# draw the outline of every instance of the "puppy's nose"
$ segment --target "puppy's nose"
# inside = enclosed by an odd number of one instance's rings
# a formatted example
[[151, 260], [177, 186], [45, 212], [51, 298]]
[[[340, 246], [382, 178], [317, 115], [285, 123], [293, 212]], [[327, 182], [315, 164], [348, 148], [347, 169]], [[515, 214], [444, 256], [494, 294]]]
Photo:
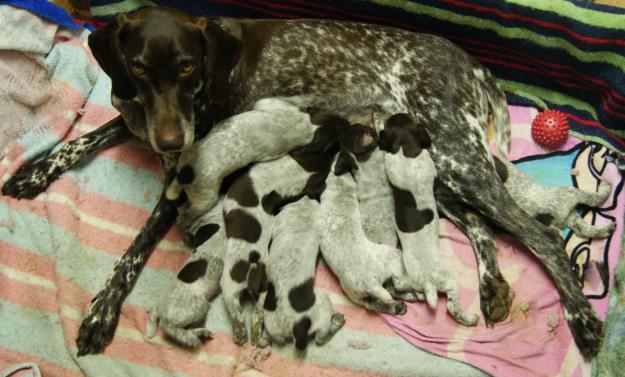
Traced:
[[156, 142], [158, 146], [161, 150], [165, 152], [170, 151], [176, 151], [182, 149], [184, 142], [184, 136], [180, 129], [172, 129], [161, 132], [156, 135]]

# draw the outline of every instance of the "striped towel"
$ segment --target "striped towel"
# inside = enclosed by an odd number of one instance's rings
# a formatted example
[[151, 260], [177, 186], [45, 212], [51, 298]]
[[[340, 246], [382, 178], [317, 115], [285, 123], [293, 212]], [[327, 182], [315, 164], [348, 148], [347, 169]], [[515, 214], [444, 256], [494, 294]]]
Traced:
[[[271, 356], [232, 344], [230, 324], [221, 297], [217, 298], [207, 320], [216, 337], [196, 351], [183, 350], [163, 337], [161, 332], [151, 344], [142, 338], [148, 310], [157, 301], [189, 254], [174, 228], [158, 246], [123, 308], [117, 335], [104, 354], [76, 359], [75, 338], [80, 320], [88, 308], [91, 297], [101, 288], [116, 260], [138, 232], [160, 194], [161, 184], [157, 158], [140, 143], [127, 143], [102, 152], [82, 166], [63, 176], [34, 201], [18, 201], [0, 197], [0, 370], [31, 360], [40, 366], [45, 376], [206, 376], [478, 376], [483, 374], [469, 364], [496, 376], [532, 375], [589, 376], [590, 366], [582, 362], [564, 322], [554, 288], [522, 247], [505, 238], [498, 238], [502, 270], [517, 292], [511, 317], [493, 330], [460, 328], [448, 320], [441, 302], [439, 311], [431, 313], [421, 305], [411, 305], [409, 315], [393, 318], [376, 316], [348, 302], [330, 270], [320, 265], [316, 285], [330, 294], [335, 307], [346, 316], [347, 324], [327, 346], [309, 348], [306, 359], [297, 358], [291, 345], [272, 349]], [[42, 107], [31, 121], [31, 130], [8, 146], [0, 163], [0, 177], [4, 181], [27, 159], [96, 128], [117, 114], [109, 103], [110, 81], [99, 69], [85, 45], [88, 31], [59, 28], [51, 42], [54, 46], [44, 59], [51, 78], [50, 84], [59, 93], [57, 106]], [[602, 209], [587, 212], [586, 216], [600, 222], [614, 217], [620, 221], [613, 238], [586, 243], [565, 232], [567, 247], [576, 263], [589, 266], [585, 288], [599, 312], [604, 316], [608, 301], [605, 284], [594, 267], [604, 263], [611, 272], [619, 253], [617, 241], [622, 233], [623, 205], [622, 178], [614, 165], [606, 160], [610, 155], [603, 147], [571, 138], [559, 153], [547, 153], [530, 142], [528, 128], [535, 109], [511, 107], [514, 137], [512, 159], [522, 159], [521, 167], [545, 184], [576, 185], [590, 190], [598, 175], [613, 182], [614, 193]], [[460, 280], [463, 308], [478, 313], [476, 271], [468, 240], [447, 222], [441, 228], [442, 253]], [[580, 173], [573, 183], [570, 170], [574, 165]], [[464, 362], [436, 357], [429, 352]]]

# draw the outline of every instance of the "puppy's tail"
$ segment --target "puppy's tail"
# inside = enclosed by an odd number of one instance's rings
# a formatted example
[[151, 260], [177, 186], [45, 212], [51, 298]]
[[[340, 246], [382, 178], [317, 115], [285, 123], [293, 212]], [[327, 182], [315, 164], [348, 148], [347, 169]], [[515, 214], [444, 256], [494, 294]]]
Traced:
[[483, 69], [476, 69], [475, 74], [484, 87], [484, 91], [487, 97], [490, 109], [490, 115], [488, 121], [488, 128], [487, 130], [489, 141], [494, 137], [497, 148], [500, 156], [507, 159], [510, 147], [511, 139], [511, 127], [506, 98], [503, 91], [490, 71], [482, 68]]

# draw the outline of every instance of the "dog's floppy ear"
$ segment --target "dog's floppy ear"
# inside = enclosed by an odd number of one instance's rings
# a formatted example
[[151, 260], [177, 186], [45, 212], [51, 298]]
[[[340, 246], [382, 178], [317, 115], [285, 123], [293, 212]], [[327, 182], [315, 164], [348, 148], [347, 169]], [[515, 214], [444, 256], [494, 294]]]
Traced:
[[112, 84], [112, 93], [117, 97], [124, 100], [128, 100], [136, 96], [136, 92], [126, 67], [123, 61], [120, 46], [120, 41], [126, 18], [123, 14], [116, 18], [105, 26], [96, 30], [88, 36], [88, 44], [96, 60], [107, 75], [111, 78]]
[[205, 81], [204, 93], [205, 97], [213, 101], [220, 102], [226, 100], [230, 91], [229, 76], [231, 72], [237, 64], [241, 56], [243, 44], [240, 39], [233, 35], [223, 29], [213, 21], [207, 18], [198, 18], [197, 25], [202, 29], [206, 44], [206, 55], [204, 79]]

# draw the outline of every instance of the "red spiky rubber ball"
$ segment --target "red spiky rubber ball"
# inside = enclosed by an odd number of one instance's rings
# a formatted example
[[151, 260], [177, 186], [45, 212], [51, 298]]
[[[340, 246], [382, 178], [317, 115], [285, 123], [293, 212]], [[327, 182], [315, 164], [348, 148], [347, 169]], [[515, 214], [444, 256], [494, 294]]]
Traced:
[[566, 114], [556, 110], [546, 110], [537, 114], [532, 122], [531, 129], [532, 136], [536, 143], [547, 148], [556, 148], [564, 144], [568, 136], [569, 127]]

